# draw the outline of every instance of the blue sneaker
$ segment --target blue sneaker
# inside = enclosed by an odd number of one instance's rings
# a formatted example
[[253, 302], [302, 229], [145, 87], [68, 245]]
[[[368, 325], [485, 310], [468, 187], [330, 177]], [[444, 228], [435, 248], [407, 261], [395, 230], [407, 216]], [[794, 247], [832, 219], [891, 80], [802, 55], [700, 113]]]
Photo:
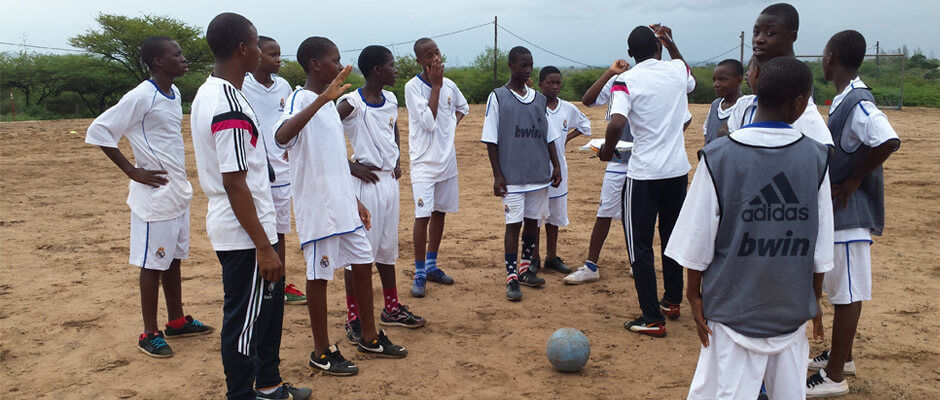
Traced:
[[149, 356], [157, 358], [167, 358], [173, 356], [173, 352], [172, 350], [165, 340], [163, 333], [159, 331], [142, 333], [139, 338], [138, 348], [143, 352]]
[[427, 273], [427, 280], [432, 282], [439, 283], [446, 285], [450, 285], [454, 283], [454, 279], [444, 273], [441, 269], [435, 268], [435, 269]]
[[413, 297], [421, 298], [425, 297], [426, 287], [426, 278], [416, 277], [414, 281], [411, 289], [411, 293]]

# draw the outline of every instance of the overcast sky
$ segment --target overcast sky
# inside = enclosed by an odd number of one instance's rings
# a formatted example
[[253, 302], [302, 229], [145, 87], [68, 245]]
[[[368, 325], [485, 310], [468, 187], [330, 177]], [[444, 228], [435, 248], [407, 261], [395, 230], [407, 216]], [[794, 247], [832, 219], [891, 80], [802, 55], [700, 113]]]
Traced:
[[[240, 0], [218, 1], [192, 1], [168, 0], [151, 2], [104, 0], [88, 2], [58, 1], [0, 0], [3, 11], [0, 21], [0, 41], [67, 48], [67, 38], [98, 26], [93, 19], [99, 12], [135, 16], [150, 14], [170, 16], [204, 29], [213, 16], [223, 11], [237, 12], [251, 19], [261, 33], [280, 41], [284, 55], [295, 54], [297, 45], [307, 36], [318, 35], [330, 37], [341, 50], [356, 49], [371, 44], [387, 44], [436, 35], [490, 22], [498, 15], [501, 26], [542, 47], [576, 61], [592, 65], [606, 66], [615, 58], [625, 57], [626, 36], [635, 25], [659, 23], [672, 27], [675, 39], [686, 59], [691, 62], [738, 57], [739, 33], [745, 31], [745, 43], [750, 44], [751, 28], [760, 10], [773, 1], [727, 0], [654, 0], [632, 1], [575, 0], [381, 1], [254, 1]], [[820, 54], [829, 37], [840, 30], [856, 29], [864, 35], [870, 47], [879, 41], [883, 49], [892, 50], [907, 45], [912, 51], [919, 48], [929, 57], [935, 57], [940, 45], [937, 23], [940, 12], [940, 0], [917, 0], [892, 2], [863, 0], [792, 1], [800, 13], [800, 31], [796, 46], [796, 54]], [[450, 65], [465, 65], [493, 42], [493, 25], [436, 39]], [[499, 47], [505, 50], [517, 45], [526, 45], [533, 52], [535, 64], [564, 66], [579, 65], [534, 48], [500, 29]], [[409, 44], [391, 47], [396, 54], [410, 54]], [[344, 63], [354, 63], [357, 52], [345, 52], [343, 56]], [[0, 51], [17, 51], [17, 46], [0, 45]]]

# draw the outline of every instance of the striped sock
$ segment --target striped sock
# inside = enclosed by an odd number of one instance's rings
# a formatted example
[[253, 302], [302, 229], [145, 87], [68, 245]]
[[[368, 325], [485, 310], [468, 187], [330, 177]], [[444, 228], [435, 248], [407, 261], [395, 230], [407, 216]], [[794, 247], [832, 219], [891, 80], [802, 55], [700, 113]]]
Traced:
[[532, 236], [522, 235], [522, 256], [519, 265], [519, 273], [522, 274], [529, 270], [529, 266], [531, 265], [532, 256], [534, 255], [536, 237]]
[[516, 266], [517, 254], [510, 254], [506, 253], [505, 256], [505, 263], [507, 274], [507, 283], [512, 280], [517, 280], [518, 276], [516, 270]]
[[584, 265], [588, 267], [592, 272], [596, 272], [598, 268], [598, 267], [595, 263], [588, 260], [586, 261], [585, 261]]
[[425, 260], [425, 270], [429, 273], [434, 271], [438, 269], [436, 265], [437, 258], [438, 252], [427, 252]]
[[426, 279], [426, 274], [425, 261], [420, 261], [416, 260], [415, 263], [415, 279]]

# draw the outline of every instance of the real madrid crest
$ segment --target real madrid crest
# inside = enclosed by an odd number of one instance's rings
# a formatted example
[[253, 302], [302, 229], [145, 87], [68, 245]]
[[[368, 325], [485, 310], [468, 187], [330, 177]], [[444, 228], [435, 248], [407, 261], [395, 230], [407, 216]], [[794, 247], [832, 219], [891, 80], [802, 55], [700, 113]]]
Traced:
[[321, 268], [328, 268], [330, 264], [330, 262], [328, 256], [325, 255], [321, 257], [320, 264]]
[[164, 247], [159, 247], [155, 254], [158, 258], [164, 258], [165, 256], [165, 251]]

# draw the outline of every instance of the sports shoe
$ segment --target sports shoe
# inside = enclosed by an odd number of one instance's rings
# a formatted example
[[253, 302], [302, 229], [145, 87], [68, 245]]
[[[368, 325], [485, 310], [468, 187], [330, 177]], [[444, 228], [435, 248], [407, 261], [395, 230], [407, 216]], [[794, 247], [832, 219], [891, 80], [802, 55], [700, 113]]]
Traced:
[[185, 315], [186, 322], [182, 327], [178, 328], [165, 327], [165, 334], [167, 338], [178, 338], [195, 336], [208, 334], [212, 332], [215, 328], [204, 324], [197, 320], [193, 319], [190, 315]]
[[165, 340], [162, 332], [157, 331], [142, 334], [139, 339], [138, 348], [147, 355], [157, 358], [166, 358], [170, 357], [174, 354], [172, 350]]
[[633, 269], [632, 266], [628, 266], [628, 274], [630, 277], [634, 277]]
[[522, 293], [519, 284], [518, 279], [512, 279], [507, 282], [506, 289], [506, 296], [509, 301], [520, 301], [522, 298]]
[[378, 338], [367, 343], [364, 339], [360, 339], [357, 347], [357, 351], [362, 354], [364, 354], [387, 358], [403, 358], [407, 356], [407, 351], [405, 347], [393, 344], [385, 334], [384, 330], [380, 330], [378, 333]]
[[518, 279], [519, 283], [531, 287], [539, 287], [545, 285], [545, 280], [539, 277], [530, 269], [525, 272], [521, 274], [519, 274]]
[[327, 351], [319, 357], [315, 357], [315, 352], [310, 353], [310, 358], [307, 365], [316, 372], [322, 373], [327, 375], [342, 376], [346, 376], [357, 375], [359, 368], [353, 363], [345, 359], [340, 353], [336, 345], [331, 345]]
[[353, 345], [357, 345], [361, 337], [361, 321], [357, 318], [346, 322], [345, 327], [345, 331], [348, 342]]
[[426, 289], [426, 278], [420, 278], [416, 277], [413, 283], [411, 290], [411, 295], [414, 297], [421, 298], [425, 297]]
[[541, 261], [539, 258], [535, 258], [530, 261], [529, 270], [530, 270], [537, 274], [541, 269]]
[[439, 268], [435, 268], [435, 269], [427, 273], [427, 281], [444, 284], [445, 285], [451, 285], [454, 283], [454, 279], [446, 274]]
[[545, 264], [545, 270], [553, 270], [561, 273], [568, 274], [572, 273], [572, 271], [569, 267], [564, 264], [563, 260], [559, 257], [554, 257], [547, 260]]
[[593, 271], [586, 265], [581, 265], [576, 271], [569, 274], [563, 279], [565, 284], [573, 285], [596, 281], [600, 279], [599, 267], [597, 271]]
[[262, 393], [256, 390], [256, 398], [259, 400], [307, 400], [312, 394], [312, 390], [308, 388], [298, 388], [294, 387], [289, 383], [282, 383], [274, 392], [267, 394]]
[[284, 289], [285, 299], [285, 304], [298, 305], [306, 304], [306, 298], [305, 294], [298, 289], [292, 284], [287, 284]]
[[809, 376], [806, 381], [806, 398], [831, 397], [840, 396], [849, 393], [849, 387], [845, 378], [842, 382], [835, 382], [826, 376], [825, 369], [821, 369], [815, 374]]
[[407, 306], [400, 304], [396, 310], [390, 313], [384, 309], [381, 314], [379, 324], [386, 326], [397, 326], [412, 329], [423, 327], [426, 323], [425, 319], [410, 312]]
[[[824, 368], [828, 365], [829, 359], [829, 350], [824, 350], [820, 355], [810, 360], [808, 364], [808, 370], [813, 371], [817, 371]], [[856, 366], [853, 359], [853, 361], [848, 361], [844, 363], [843, 370], [844, 375], [856, 375]]]
[[679, 304], [672, 304], [661, 299], [660, 306], [660, 310], [668, 319], [675, 320], [679, 318], [681, 313]]
[[624, 323], [624, 328], [632, 332], [638, 333], [660, 338], [665, 337], [666, 333], [665, 322], [661, 321], [647, 322], [642, 316], [632, 321], [628, 321]]

